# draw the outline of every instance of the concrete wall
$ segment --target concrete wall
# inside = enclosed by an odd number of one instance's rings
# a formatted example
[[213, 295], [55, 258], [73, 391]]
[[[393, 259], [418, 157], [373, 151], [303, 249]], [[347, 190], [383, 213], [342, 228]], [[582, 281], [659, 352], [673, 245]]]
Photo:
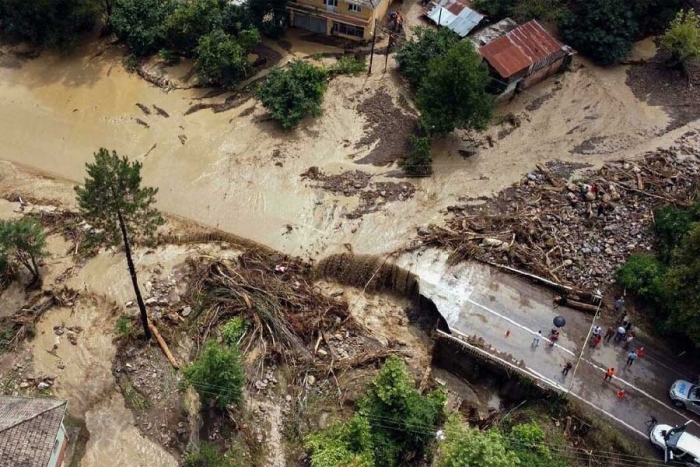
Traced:
[[68, 442], [68, 436], [62, 423], [61, 425], [54, 444], [54, 449], [48, 464], [47, 463], [47, 467], [62, 467]]

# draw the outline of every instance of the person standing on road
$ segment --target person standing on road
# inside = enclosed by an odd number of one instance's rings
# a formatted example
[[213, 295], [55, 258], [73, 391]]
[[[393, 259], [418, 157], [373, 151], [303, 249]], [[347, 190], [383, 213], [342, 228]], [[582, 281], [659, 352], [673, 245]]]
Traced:
[[624, 327], [623, 326], [619, 326], [617, 329], [615, 336], [615, 342], [620, 342], [624, 337], [626, 333], [626, 331]]
[[600, 336], [602, 329], [600, 326], [597, 325], [593, 327], [592, 331], [592, 335], [595, 336]]
[[634, 338], [634, 333], [630, 331], [630, 332], [627, 333], [625, 340], [624, 347], [625, 349], [629, 349], [630, 345]]
[[600, 335], [598, 334], [599, 335], [594, 335], [591, 340], [590, 345], [591, 348], [596, 348], [599, 343], [600, 343], [602, 339]]
[[643, 357], [644, 355], [644, 349], [645, 348], [641, 347], [636, 350], [637, 357]]
[[531, 347], [535, 347], [535, 348], [539, 346], [539, 343], [542, 336], [542, 330], [538, 331], [536, 335], [535, 335], [531, 344]]
[[565, 376], [567, 376], [569, 371], [573, 368], [573, 366], [571, 362], [567, 362], [564, 366], [562, 373]]
[[613, 376], [615, 375], [615, 369], [612, 367], [611, 367], [606, 370], [604, 378], [604, 381], [611, 381]]
[[627, 367], [631, 367], [631, 366], [638, 357], [636, 352], [634, 351], [630, 351], [627, 356], [627, 360], [626, 365]]
[[618, 312], [618, 313], [622, 311], [625, 303], [624, 297], [620, 296], [614, 303], [615, 311]]
[[610, 339], [615, 335], [616, 331], [614, 327], [613, 326], [609, 326], [606, 331], [604, 338], [605, 343], [609, 343]]

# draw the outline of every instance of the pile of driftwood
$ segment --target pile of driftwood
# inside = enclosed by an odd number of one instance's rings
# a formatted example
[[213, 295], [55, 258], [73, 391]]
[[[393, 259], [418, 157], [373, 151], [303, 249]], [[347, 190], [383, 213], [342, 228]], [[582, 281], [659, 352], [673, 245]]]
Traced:
[[[289, 260], [278, 255], [248, 251], [232, 262], [206, 257], [188, 261], [191, 270], [189, 287], [185, 299], [200, 314], [197, 318], [200, 342], [212, 337], [215, 330], [234, 316], [243, 316], [250, 326], [239, 345], [244, 353], [258, 349], [250, 355], [258, 355], [258, 363], [262, 369], [264, 357], [291, 363], [309, 364], [313, 362], [312, 356], [325, 336], [341, 328], [348, 329], [356, 328], [345, 302], [332, 299], [315, 290], [311, 284], [308, 266], [295, 260]], [[365, 356], [359, 360], [372, 361], [372, 356]]]
[[471, 258], [494, 264], [512, 267], [578, 290], [591, 292], [602, 289], [613, 281], [615, 271], [633, 252], [649, 252], [653, 247], [653, 236], [650, 230], [654, 220], [654, 211], [662, 205], [671, 204], [687, 206], [699, 195], [700, 147], [697, 134], [689, 132], [680, 139], [677, 145], [667, 150], [657, 150], [636, 161], [622, 161], [605, 164], [600, 170], [584, 172], [576, 182], [570, 182], [558, 176], [547, 167], [538, 165], [538, 171], [527, 175], [522, 181], [478, 205], [473, 202], [448, 208], [451, 215], [444, 228], [435, 226], [419, 231], [421, 245], [449, 248], [452, 252], [451, 261], [455, 262]]

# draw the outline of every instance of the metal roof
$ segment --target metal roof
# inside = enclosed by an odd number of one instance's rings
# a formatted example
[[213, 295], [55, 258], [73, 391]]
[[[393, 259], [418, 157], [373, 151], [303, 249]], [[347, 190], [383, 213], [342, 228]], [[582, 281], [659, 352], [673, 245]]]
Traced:
[[571, 49], [565, 46], [552, 37], [535, 19], [493, 40], [487, 44], [479, 48], [480, 53], [503, 78], [508, 78], [530, 67], [555, 55], [565, 55], [571, 53]]
[[457, 34], [461, 37], [465, 37], [473, 28], [477, 26], [484, 16], [469, 8], [465, 0], [439, 0], [439, 3], [432, 2], [433, 8], [425, 14], [432, 22], [448, 28]]

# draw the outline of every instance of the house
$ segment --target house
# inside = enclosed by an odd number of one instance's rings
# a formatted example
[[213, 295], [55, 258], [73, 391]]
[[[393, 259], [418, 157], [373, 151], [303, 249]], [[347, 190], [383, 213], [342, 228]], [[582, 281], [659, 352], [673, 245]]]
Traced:
[[484, 16], [470, 8], [470, 2], [467, 0], [439, 0], [435, 1], [431, 1], [428, 7], [424, 12], [428, 19], [437, 25], [448, 28], [463, 38], [473, 29], [477, 26]]
[[0, 466], [27, 467], [62, 467], [65, 455], [68, 439], [63, 422], [68, 401], [42, 398], [0, 397]]
[[375, 29], [386, 14], [392, 0], [292, 0], [288, 5], [291, 25], [316, 33], [337, 36], [357, 40], [371, 40]]
[[495, 23], [480, 29], [471, 34], [469, 38], [476, 46], [478, 48], [487, 44], [497, 38], [505, 34], [518, 27], [518, 24], [510, 18], [505, 18]]
[[569, 64], [574, 53], [572, 49], [558, 41], [534, 19], [492, 40], [479, 48], [479, 52], [488, 63], [494, 81], [501, 83], [506, 88], [499, 98], [506, 98], [512, 96], [517, 89], [526, 89], [557, 72]]

